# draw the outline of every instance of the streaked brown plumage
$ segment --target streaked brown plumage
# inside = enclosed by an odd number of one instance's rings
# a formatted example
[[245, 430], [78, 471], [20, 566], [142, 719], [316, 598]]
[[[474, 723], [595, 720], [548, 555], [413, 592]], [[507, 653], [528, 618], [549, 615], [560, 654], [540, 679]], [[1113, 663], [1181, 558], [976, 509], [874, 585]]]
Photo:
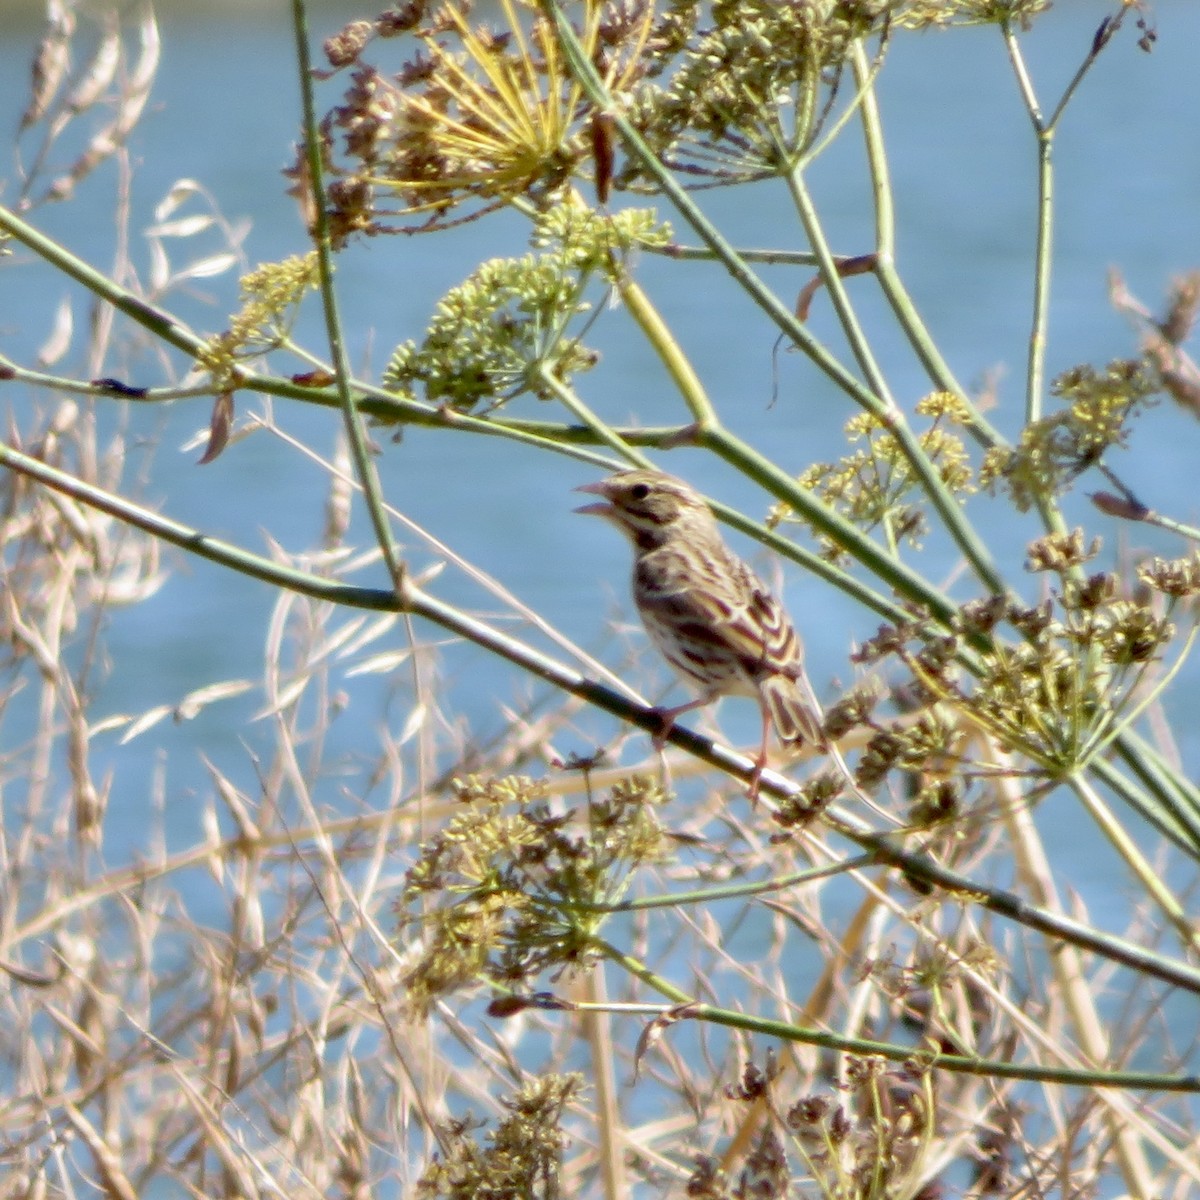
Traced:
[[633, 595], [641, 617], [652, 640], [677, 672], [700, 692], [698, 700], [662, 711], [663, 738], [680, 715], [730, 693], [757, 698], [763, 717], [763, 738], [749, 793], [755, 797], [766, 758], [771, 725], [783, 743], [823, 742], [819, 722], [801, 693], [802, 660], [800, 642], [784, 609], [744, 562], [726, 548], [711, 510], [699, 494], [681, 480], [656, 471], [629, 470], [577, 489], [604, 498], [575, 511], [603, 516], [624, 532], [634, 546]]

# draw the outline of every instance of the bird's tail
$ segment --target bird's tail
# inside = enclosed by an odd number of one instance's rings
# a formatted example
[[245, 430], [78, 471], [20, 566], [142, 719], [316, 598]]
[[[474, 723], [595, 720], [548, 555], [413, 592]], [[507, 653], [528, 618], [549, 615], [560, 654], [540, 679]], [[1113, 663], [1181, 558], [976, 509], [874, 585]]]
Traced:
[[826, 740], [822, 728], [820, 718], [803, 696], [799, 682], [781, 674], [767, 678], [761, 684], [761, 694], [764, 706], [778, 737], [783, 743], [796, 745], [808, 743], [818, 746], [824, 745]]

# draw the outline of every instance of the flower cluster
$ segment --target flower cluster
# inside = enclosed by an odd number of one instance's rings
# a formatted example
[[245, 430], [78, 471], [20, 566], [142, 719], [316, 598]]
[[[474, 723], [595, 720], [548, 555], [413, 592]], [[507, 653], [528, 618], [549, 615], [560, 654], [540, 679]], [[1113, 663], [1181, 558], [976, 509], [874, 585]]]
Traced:
[[1050, 8], [1052, 0], [916, 0], [903, 6], [898, 15], [899, 22], [908, 27], [919, 29], [948, 27], [953, 25], [1006, 24], [1028, 28], [1033, 19]]
[[[736, 1179], [730, 1179], [710, 1155], [701, 1156], [688, 1183], [687, 1195], [705, 1200], [733, 1200], [752, 1196], [757, 1200], [779, 1200], [799, 1194], [793, 1185], [793, 1174], [814, 1184], [812, 1194], [831, 1197], [915, 1195], [930, 1167], [936, 1136], [933, 1119], [934, 1099], [930, 1076], [915, 1065], [893, 1070], [882, 1059], [867, 1057], [849, 1060], [844, 1103], [824, 1093], [799, 1097], [761, 1131]], [[728, 1092], [731, 1098], [751, 1104], [775, 1086], [773, 1074], [748, 1066], [739, 1085]]]
[[1072, 368], [1054, 380], [1051, 393], [1067, 402], [1063, 409], [1024, 428], [1017, 448], [996, 448], [988, 452], [980, 473], [980, 485], [991, 489], [1004, 488], [1019, 511], [1024, 511], [1062, 491], [1078, 474], [1099, 462], [1109, 448], [1125, 445], [1130, 420], [1145, 408], [1160, 385], [1155, 373], [1145, 361], [1117, 360], [1100, 370], [1085, 365]]
[[1191, 557], [1177, 560], [1166, 560], [1155, 558], [1139, 567], [1137, 573], [1139, 580], [1147, 586], [1174, 599], [1194, 599], [1200, 595], [1200, 554], [1195, 554]]
[[[613, 172], [604, 124], [576, 82], [550, 22], [534, 0], [499, 0], [494, 24], [471, 24], [471, 0], [417, 0], [391, 7], [372, 20], [357, 19], [326, 41], [327, 77], [349, 74], [341, 102], [330, 109], [321, 124], [335, 245], [356, 233], [418, 232], [476, 218], [518, 199], [542, 210], [563, 195], [572, 181], [591, 173], [602, 201], [610, 186], [641, 189], [654, 186], [637, 160]], [[886, 43], [889, 28], [991, 22], [1026, 24], [1049, 5], [1047, 0], [721, 0], [707, 5], [699, 0], [564, 0], [561, 7], [574, 21], [575, 33], [610, 94], [664, 164], [709, 185], [769, 177], [789, 171], [813, 148], [835, 108], [851, 49], [868, 37]], [[397, 37], [417, 51], [389, 69], [376, 61], [384, 43]]]
[[584, 814], [550, 811], [543, 784], [524, 778], [460, 780], [455, 787], [464, 809], [422, 851], [409, 873], [399, 904], [403, 929], [419, 931], [421, 952], [406, 981], [412, 1011], [423, 1014], [442, 995], [481, 982], [490, 982], [505, 991], [529, 990], [534, 976], [581, 963], [593, 952], [592, 940], [605, 917], [596, 907], [614, 901], [637, 865], [658, 859], [664, 850], [663, 836], [652, 809], [666, 797], [657, 784], [639, 776], [615, 785], [606, 799], [593, 799]]
[[[710, 7], [693, 0], [676, 1], [654, 27], [647, 44], [655, 63], [627, 102], [631, 119], [664, 163], [712, 183], [730, 183], [780, 174], [813, 143], [833, 99], [850, 48], [856, 40], [884, 29], [890, 4], [882, 0], [835, 0], [817, 5], [808, 0], [719, 0]], [[640, 168], [632, 163], [617, 179], [618, 187], [641, 183]], [[707, 14], [712, 24], [700, 25]]]
[[[566, 65], [551, 26], [530, 0], [500, 0], [498, 26], [470, 25], [466, 0], [439, 4], [408, 4], [370, 21], [355, 21], [325, 44], [332, 71], [350, 70], [350, 81], [340, 104], [322, 122], [326, 164], [335, 181], [329, 190], [336, 243], [355, 233], [417, 232], [475, 218], [519, 198], [541, 209], [562, 195], [571, 177], [587, 170], [593, 155], [590, 109]], [[644, 69], [651, 4], [604, 4], [589, 0], [575, 7], [581, 10], [579, 36], [593, 61], [601, 64], [608, 85], [621, 94]], [[400, 34], [420, 49], [392, 74], [363, 59], [369, 45]]]
[[610, 283], [635, 245], [665, 243], [670, 233], [645, 210], [627, 210], [608, 218], [579, 206], [566, 204], [553, 208], [538, 221], [531, 240], [539, 252], [517, 259], [503, 258], [486, 261], [468, 279], [442, 297], [422, 344], [408, 341], [395, 350], [383, 374], [384, 386], [410, 395], [420, 388], [426, 398], [465, 411], [481, 406], [495, 407], [526, 390], [544, 398], [549, 377], [565, 384], [572, 375], [594, 367], [599, 357], [570, 332], [574, 322], [592, 308], [585, 294], [593, 280]]
[[261, 354], [277, 345], [284, 339], [304, 294], [318, 284], [317, 253], [311, 250], [307, 254], [290, 257], [280, 262], [262, 264], [240, 279], [242, 309], [231, 318], [228, 330], [207, 340], [196, 354], [198, 365], [211, 373], [216, 387], [221, 390], [231, 388], [235, 382], [238, 362]]
[[[1200, 368], [1183, 347], [1193, 332], [1200, 305], [1200, 272], [1190, 271], [1173, 281], [1168, 295], [1165, 313], [1157, 317], [1130, 300], [1124, 300], [1118, 305], [1133, 316], [1142, 330], [1142, 345], [1148, 364], [1157, 374], [1160, 388], [1186, 409], [1200, 417]], [[1117, 289], [1123, 297], [1125, 291], [1116, 278]]]
[[[956, 812], [964, 785], [985, 766], [977, 742], [982, 733], [1051, 780], [1076, 770], [1102, 749], [1142, 697], [1149, 672], [1176, 634], [1170, 615], [1181, 600], [1200, 593], [1200, 566], [1195, 558], [1169, 564], [1156, 560], [1138, 570], [1139, 581], [1165, 596], [1165, 602], [1130, 593], [1117, 575], [1082, 571], [1099, 548], [1077, 532], [1041, 538], [1029, 548], [1028, 568], [1060, 576], [1052, 598], [1029, 608], [1007, 597], [990, 597], [963, 605], [950, 633], [939, 623], [917, 618], [906, 624], [884, 626], [854, 657], [864, 665], [892, 657], [904, 664], [909, 681], [898, 691], [915, 714], [893, 724], [864, 721], [874, 731], [859, 758], [855, 774], [860, 787], [875, 789], [892, 772], [907, 773], [918, 781], [913, 818], [924, 823]], [[1020, 637], [1013, 642], [999, 637], [1005, 623]]]
[[561, 1127], [566, 1106], [583, 1090], [583, 1076], [550, 1074], [531, 1078], [516, 1094], [500, 1101], [507, 1113], [488, 1134], [484, 1145], [475, 1137], [471, 1121], [452, 1121], [440, 1129], [442, 1149], [418, 1180], [416, 1194], [419, 1200], [498, 1200], [521, 1197], [531, 1200], [550, 1200], [561, 1195], [560, 1162], [566, 1139]]
[[[846, 423], [847, 439], [864, 445], [835, 463], [814, 463], [797, 480], [865, 531], [880, 531], [893, 549], [903, 540], [916, 547], [927, 528], [923, 488], [897, 438], [875, 415], [859, 413]], [[931, 420], [930, 426], [917, 437], [920, 445], [949, 491], [961, 496], [973, 491], [971, 470], [964, 442], [954, 429], [968, 423], [969, 415], [961, 400], [950, 393], [936, 392], [920, 400], [915, 407], [916, 413]], [[818, 535], [824, 556], [834, 562], [846, 557], [842, 548], [825, 535]], [[791, 518], [791, 509], [782, 504], [773, 510], [767, 523], [774, 525]]]

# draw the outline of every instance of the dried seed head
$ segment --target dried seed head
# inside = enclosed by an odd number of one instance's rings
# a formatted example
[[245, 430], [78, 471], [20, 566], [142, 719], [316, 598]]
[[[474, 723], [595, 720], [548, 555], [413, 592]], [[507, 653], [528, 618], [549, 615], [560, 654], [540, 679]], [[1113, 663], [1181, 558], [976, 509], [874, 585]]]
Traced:
[[1167, 314], [1157, 327], [1166, 341], [1173, 346], [1181, 345], [1190, 336], [1200, 304], [1200, 272], [1193, 271], [1173, 281]]
[[997, 595], [968, 602], [962, 606], [960, 613], [960, 622], [963, 632], [967, 634], [988, 634], [1004, 618], [1007, 608], [1007, 599], [1002, 595]]
[[867, 724], [875, 707], [882, 697], [878, 687], [870, 684], [857, 687], [827, 710], [823, 723], [823, 729], [827, 737], [833, 741], [838, 741], [852, 730]]
[[1026, 569], [1032, 572], [1053, 572], [1061, 574], [1083, 565], [1097, 555], [1100, 545], [1099, 539], [1094, 539], [1089, 547], [1085, 547], [1083, 529], [1077, 528], [1067, 534], [1049, 534], [1031, 543], [1028, 549]]
[[355, 62], [375, 31], [374, 23], [366, 20], [357, 20], [349, 23], [342, 30], [326, 39], [323, 48], [327, 59], [332, 67], [339, 69]]
[[1137, 577], [1147, 586], [1174, 598], [1192, 597], [1200, 593], [1200, 554], [1195, 554], [1189, 558], [1172, 560], [1154, 559], [1138, 568]]

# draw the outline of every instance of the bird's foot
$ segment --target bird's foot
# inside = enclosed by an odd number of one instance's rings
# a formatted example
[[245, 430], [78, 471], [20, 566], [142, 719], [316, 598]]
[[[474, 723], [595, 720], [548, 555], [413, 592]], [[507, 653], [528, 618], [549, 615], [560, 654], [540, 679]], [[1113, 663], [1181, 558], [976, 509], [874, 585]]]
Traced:
[[666, 746], [667, 740], [675, 724], [678, 713], [676, 709], [663, 707], [656, 707], [651, 710], [658, 721], [659, 728], [651, 733], [652, 743], [656, 752], [662, 752]]
[[759, 794], [763, 771], [766, 766], [766, 754], [756, 760], [749, 782], [747, 796], [752, 806], [756, 806]]

